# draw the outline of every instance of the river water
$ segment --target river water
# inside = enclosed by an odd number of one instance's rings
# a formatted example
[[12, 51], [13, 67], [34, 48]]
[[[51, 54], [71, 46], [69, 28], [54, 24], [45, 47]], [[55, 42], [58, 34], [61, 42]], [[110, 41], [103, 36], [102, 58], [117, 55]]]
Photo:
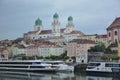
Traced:
[[0, 80], [120, 80], [118, 77], [104, 77], [100, 76], [102, 77], [92, 76], [88, 76], [83, 73], [84, 72], [74, 73], [35, 73], [21, 72], [10, 72], [6, 71], [2, 72], [0, 70]]

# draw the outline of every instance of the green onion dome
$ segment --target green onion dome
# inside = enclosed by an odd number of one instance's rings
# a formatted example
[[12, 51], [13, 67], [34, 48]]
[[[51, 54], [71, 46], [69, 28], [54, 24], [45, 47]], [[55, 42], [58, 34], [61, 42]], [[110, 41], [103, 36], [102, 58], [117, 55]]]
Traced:
[[42, 20], [39, 19], [39, 18], [35, 21], [35, 25], [42, 25]]
[[73, 20], [72, 16], [69, 16], [68, 19], [68, 21], [73, 21]]
[[58, 14], [56, 12], [53, 16], [53, 18], [59, 18]]

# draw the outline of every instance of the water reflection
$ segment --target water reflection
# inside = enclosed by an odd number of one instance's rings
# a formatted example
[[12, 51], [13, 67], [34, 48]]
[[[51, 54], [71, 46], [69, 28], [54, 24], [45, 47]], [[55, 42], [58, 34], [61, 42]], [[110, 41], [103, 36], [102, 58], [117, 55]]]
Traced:
[[88, 76], [81, 74], [67, 73], [55, 73], [53, 74], [49, 73], [51, 74], [43, 73], [35, 73], [21, 72], [16, 72], [4, 71], [0, 71], [0, 80], [119, 80], [119, 78], [107, 77], [100, 77], [92, 76]]

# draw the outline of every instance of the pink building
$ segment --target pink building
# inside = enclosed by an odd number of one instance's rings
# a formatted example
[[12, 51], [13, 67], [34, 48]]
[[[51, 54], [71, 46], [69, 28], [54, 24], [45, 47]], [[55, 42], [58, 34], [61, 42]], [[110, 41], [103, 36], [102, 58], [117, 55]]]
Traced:
[[83, 52], [86, 53], [88, 52], [88, 48], [89, 50], [91, 46], [92, 48], [95, 44], [95, 42], [91, 40], [81, 39], [75, 39], [71, 41], [70, 41], [67, 46], [67, 56], [71, 57], [74, 56], [79, 56], [81, 52], [82, 54]]
[[40, 50], [38, 46], [36, 45], [30, 45], [32, 46], [28, 46], [26, 49], [26, 56], [37, 56], [35, 55], [40, 56]]
[[112, 23], [107, 29], [107, 35], [109, 44], [114, 43], [118, 41], [120, 41], [120, 17], [119, 17], [115, 19]]

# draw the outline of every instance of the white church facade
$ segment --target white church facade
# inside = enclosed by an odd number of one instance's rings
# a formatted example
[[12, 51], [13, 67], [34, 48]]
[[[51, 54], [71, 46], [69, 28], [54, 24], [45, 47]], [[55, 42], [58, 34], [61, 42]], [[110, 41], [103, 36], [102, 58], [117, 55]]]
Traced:
[[61, 30], [61, 26], [59, 20], [59, 16], [56, 12], [53, 16], [52, 29], [50, 30], [45, 30], [43, 29], [42, 20], [39, 19], [39, 18], [35, 21], [34, 30], [35, 31], [31, 31], [29, 32], [24, 34], [24, 39], [34, 39], [32, 40], [41, 39], [51, 38], [58, 37], [64, 37], [66, 41], [71, 41], [69, 40], [75, 39], [80, 36], [84, 35], [85, 34], [80, 31], [76, 30], [75, 31], [75, 27], [73, 23], [73, 19], [70, 15], [68, 18], [68, 22], [66, 26], [66, 28], [62, 28]]

